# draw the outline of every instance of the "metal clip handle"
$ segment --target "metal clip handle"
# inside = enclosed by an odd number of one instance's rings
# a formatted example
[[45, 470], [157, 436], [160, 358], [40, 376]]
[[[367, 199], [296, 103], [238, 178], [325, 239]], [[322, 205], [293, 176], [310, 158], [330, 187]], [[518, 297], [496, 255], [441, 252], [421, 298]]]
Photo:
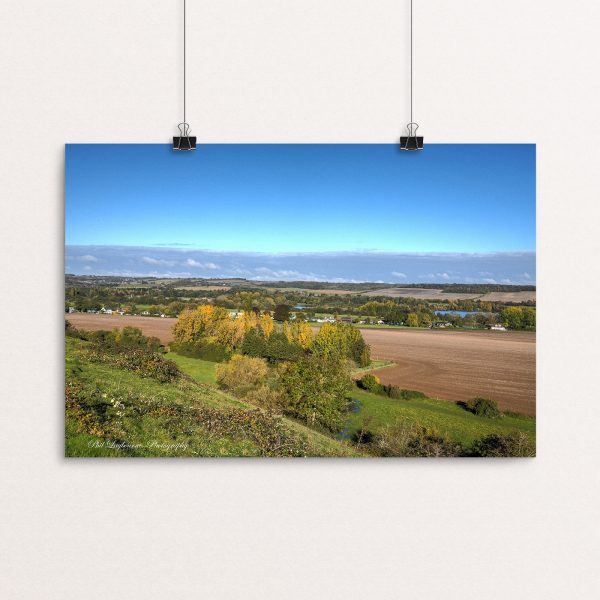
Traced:
[[178, 124], [178, 128], [180, 133], [180, 137], [185, 137], [185, 138], [189, 137], [189, 136], [191, 132], [191, 128], [189, 124], [185, 122], [183, 122]]

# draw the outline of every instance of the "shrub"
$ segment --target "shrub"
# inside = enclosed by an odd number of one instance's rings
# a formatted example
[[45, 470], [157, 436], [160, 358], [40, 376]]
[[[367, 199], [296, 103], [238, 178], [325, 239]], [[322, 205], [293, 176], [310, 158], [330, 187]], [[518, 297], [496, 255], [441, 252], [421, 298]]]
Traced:
[[260, 407], [274, 411], [280, 411], [283, 405], [283, 396], [281, 392], [267, 385], [261, 385], [257, 388], [253, 389], [248, 392], [245, 398], [248, 401]]
[[174, 381], [181, 375], [181, 372], [176, 364], [157, 353], [140, 348], [131, 349], [129, 348], [106, 348], [101, 346], [97, 346], [88, 351], [88, 357], [91, 362], [101, 362], [125, 369], [134, 373], [140, 376], [154, 379], [162, 383], [166, 383]]
[[447, 436], [432, 428], [427, 428], [418, 423], [410, 424], [400, 422], [382, 429], [377, 436], [374, 443], [375, 452], [382, 456], [397, 457], [448, 457], [459, 456], [464, 452], [461, 445], [450, 440]]
[[65, 335], [69, 337], [80, 339], [85, 339], [85, 332], [81, 331], [76, 328], [67, 320], [65, 320]]
[[471, 448], [471, 455], [481, 457], [531, 457], [535, 456], [535, 447], [532, 441], [523, 431], [506, 435], [496, 434], [492, 434], [476, 441]]
[[253, 387], [262, 382], [266, 379], [269, 372], [267, 362], [262, 358], [239, 355], [234, 355], [229, 362], [217, 365], [216, 372], [217, 381], [221, 387], [231, 390], [236, 395], [243, 396], [250, 391]]
[[427, 395], [419, 391], [404, 389], [400, 390], [400, 398], [404, 400], [419, 399], [426, 399]]
[[230, 359], [231, 353], [224, 345], [214, 341], [204, 339], [195, 342], [183, 343], [175, 343], [171, 344], [171, 349], [183, 356], [200, 359], [213, 362], [223, 362]]
[[363, 389], [372, 393], [386, 396], [392, 399], [396, 399], [409, 400], [414, 399], [427, 398], [427, 396], [421, 392], [403, 389], [398, 386], [391, 384], [382, 385], [378, 377], [370, 373], [363, 376], [357, 383], [358, 386]]
[[465, 403], [465, 408], [477, 416], [492, 419], [501, 417], [502, 414], [498, 408], [497, 401], [483, 398], [475, 398]]
[[392, 399], [407, 399], [404, 395], [405, 390], [402, 389], [398, 386], [392, 384], [384, 386], [385, 395]]
[[381, 393], [382, 389], [380, 379], [376, 376], [370, 373], [368, 373], [361, 378], [358, 383], [361, 388], [365, 390], [369, 391], [373, 393]]

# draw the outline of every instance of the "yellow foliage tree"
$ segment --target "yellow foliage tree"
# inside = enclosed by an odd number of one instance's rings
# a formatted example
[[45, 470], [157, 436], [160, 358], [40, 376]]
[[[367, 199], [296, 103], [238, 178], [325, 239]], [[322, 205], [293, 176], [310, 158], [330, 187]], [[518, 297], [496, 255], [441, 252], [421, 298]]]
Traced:
[[249, 330], [257, 327], [258, 323], [258, 317], [256, 313], [252, 310], [245, 310], [242, 317], [243, 327], [245, 332], [249, 331]]
[[195, 342], [203, 338], [212, 338], [230, 349], [235, 348], [240, 342], [244, 334], [243, 323], [239, 323], [235, 320], [230, 318], [226, 309], [209, 305], [200, 305], [195, 310], [183, 310], [173, 328], [173, 332], [176, 342], [182, 344]]
[[259, 323], [259, 327], [266, 339], [269, 338], [274, 329], [274, 324], [273, 319], [269, 313], [263, 313], [260, 318]]
[[294, 334], [292, 326], [289, 322], [290, 321], [285, 321], [283, 324], [283, 332], [289, 343], [294, 341]]
[[302, 348], [307, 349], [311, 347], [314, 337], [313, 330], [309, 324], [305, 322], [300, 322], [296, 324], [297, 326], [297, 340], [302, 347]]

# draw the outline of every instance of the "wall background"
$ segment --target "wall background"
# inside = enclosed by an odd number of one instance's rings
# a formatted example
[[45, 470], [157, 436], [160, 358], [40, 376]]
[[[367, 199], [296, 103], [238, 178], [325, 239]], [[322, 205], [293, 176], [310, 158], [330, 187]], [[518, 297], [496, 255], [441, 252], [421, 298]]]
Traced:
[[[0, 597], [14, 599], [199, 598], [311, 598], [589, 599], [598, 597], [599, 509], [597, 393], [590, 376], [599, 363], [595, 335], [599, 209], [597, 28], [600, 6], [596, 1], [415, 1], [415, 115], [427, 142], [536, 142], [538, 146], [538, 244], [539, 322], [538, 459], [521, 461], [172, 461], [65, 461], [62, 457], [62, 290], [63, 148], [64, 142], [167, 142], [180, 118], [179, 39], [180, 2], [174, 0], [84, 1], [3, 0], [0, 9], [0, 160], [2, 300], [0, 469], [1, 475]], [[201, 142], [395, 142], [408, 118], [408, 0], [289, 0], [219, 1], [189, 0], [189, 120]], [[564, 299], [584, 298], [576, 310], [565, 311]]]

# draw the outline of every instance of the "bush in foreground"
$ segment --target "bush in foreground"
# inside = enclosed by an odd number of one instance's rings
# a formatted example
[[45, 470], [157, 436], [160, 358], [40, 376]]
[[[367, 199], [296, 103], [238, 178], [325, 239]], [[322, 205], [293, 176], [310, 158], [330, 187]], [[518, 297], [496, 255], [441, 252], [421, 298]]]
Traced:
[[535, 457], [535, 447], [531, 439], [525, 433], [519, 432], [505, 435], [497, 434], [493, 434], [476, 441], [471, 448], [471, 455], [479, 457]]
[[108, 348], [98, 345], [88, 350], [87, 357], [90, 362], [100, 362], [130, 371], [142, 377], [154, 379], [162, 383], [167, 383], [175, 381], [182, 375], [178, 367], [173, 361], [166, 359], [160, 354], [140, 348]]
[[462, 446], [458, 443], [451, 441], [449, 437], [432, 428], [427, 428], [418, 423], [410, 424], [400, 422], [385, 428], [374, 438], [374, 449], [378, 455], [390, 457], [449, 457], [460, 456], [464, 453]]
[[234, 355], [229, 362], [217, 365], [216, 372], [217, 381], [221, 387], [229, 390], [236, 395], [243, 397], [256, 386], [267, 378], [269, 370], [266, 360], [262, 358], [239, 355]]

